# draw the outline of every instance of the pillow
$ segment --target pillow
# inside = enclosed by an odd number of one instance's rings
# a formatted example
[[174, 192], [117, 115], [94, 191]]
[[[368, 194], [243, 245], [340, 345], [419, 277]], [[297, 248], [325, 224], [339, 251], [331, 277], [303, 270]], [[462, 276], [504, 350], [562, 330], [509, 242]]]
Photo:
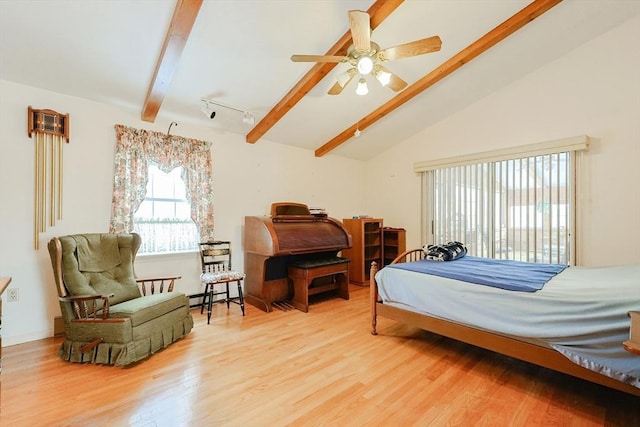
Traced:
[[453, 241], [455, 242], [450, 242], [440, 245], [424, 245], [423, 250], [428, 260], [441, 261], [451, 261], [462, 258], [466, 255], [467, 251], [466, 247], [461, 242]]

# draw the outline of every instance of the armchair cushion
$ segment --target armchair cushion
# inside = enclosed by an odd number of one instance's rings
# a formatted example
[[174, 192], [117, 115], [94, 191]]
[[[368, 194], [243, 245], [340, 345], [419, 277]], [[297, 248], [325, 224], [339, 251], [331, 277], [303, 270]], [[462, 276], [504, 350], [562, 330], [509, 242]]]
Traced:
[[79, 235], [73, 236], [77, 246], [77, 257], [80, 271], [87, 272], [101, 272], [109, 270], [121, 264], [120, 255], [117, 236], [113, 234], [88, 234], [86, 235]]
[[[59, 237], [62, 249], [62, 272], [65, 283], [72, 295], [91, 295], [114, 294], [109, 303], [116, 304], [136, 298], [141, 296], [133, 271], [133, 260], [135, 256], [134, 245], [134, 239], [140, 237], [134, 234], [108, 234], [90, 234]], [[94, 257], [101, 258], [104, 253], [105, 262], [98, 261], [92, 262], [87, 259], [89, 254]], [[120, 261], [112, 267], [98, 272], [99, 266], [106, 267], [112, 266], [117, 256]], [[110, 249], [118, 248], [116, 255], [108, 255]], [[82, 270], [81, 264], [90, 270]], [[81, 263], [79, 258], [84, 260]]]
[[109, 312], [109, 318], [130, 318], [132, 327], [138, 326], [153, 319], [160, 317], [170, 312], [189, 304], [188, 299], [183, 293], [173, 292], [148, 295], [143, 298], [137, 298], [111, 306]]

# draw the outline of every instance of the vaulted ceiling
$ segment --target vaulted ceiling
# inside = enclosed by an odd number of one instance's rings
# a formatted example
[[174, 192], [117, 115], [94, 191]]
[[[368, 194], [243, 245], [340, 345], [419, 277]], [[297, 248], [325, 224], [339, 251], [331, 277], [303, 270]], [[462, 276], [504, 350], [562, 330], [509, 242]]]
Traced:
[[[135, 112], [144, 120], [168, 126], [171, 121], [201, 124], [212, 129], [211, 141], [222, 131], [244, 135], [244, 141], [258, 144], [264, 140], [301, 147], [320, 157], [327, 153], [365, 160], [555, 59], [640, 12], [640, 0], [483, 0], [377, 0], [244, 1], [182, 0], [51, 1], [7, 0], [0, 2], [0, 79], [29, 85], [113, 105]], [[326, 94], [347, 64], [291, 62], [291, 54], [344, 55], [351, 41], [347, 11], [364, 10], [371, 14], [372, 40], [385, 48], [435, 35], [441, 36], [442, 48], [437, 52], [393, 61], [384, 65], [407, 82], [409, 87], [397, 93], [369, 78], [369, 94], [362, 96], [355, 95], [355, 80], [338, 95]], [[242, 113], [232, 108], [217, 107], [213, 121], [202, 114], [202, 97], [255, 114], [255, 125], [242, 122]]]

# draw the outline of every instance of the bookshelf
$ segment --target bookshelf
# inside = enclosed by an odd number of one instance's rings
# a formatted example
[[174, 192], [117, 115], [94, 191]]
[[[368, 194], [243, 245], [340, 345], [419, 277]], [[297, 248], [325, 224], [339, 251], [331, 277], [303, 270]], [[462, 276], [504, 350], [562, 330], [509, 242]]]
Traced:
[[342, 256], [351, 260], [349, 275], [350, 282], [358, 285], [365, 286], [369, 285], [369, 277], [371, 262], [376, 261], [380, 267], [383, 260], [383, 238], [382, 234], [383, 226], [383, 219], [379, 218], [348, 218], [343, 220], [343, 225], [352, 237], [352, 248], [342, 250]]
[[388, 265], [399, 255], [406, 251], [406, 230], [402, 228], [383, 227], [383, 245], [384, 265]]

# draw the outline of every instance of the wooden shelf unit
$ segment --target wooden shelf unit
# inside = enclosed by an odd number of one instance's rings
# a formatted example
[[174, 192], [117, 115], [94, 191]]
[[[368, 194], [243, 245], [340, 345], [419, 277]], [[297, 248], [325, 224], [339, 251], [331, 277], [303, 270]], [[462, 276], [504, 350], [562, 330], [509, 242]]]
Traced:
[[399, 255], [406, 251], [406, 230], [402, 228], [397, 228], [385, 227], [383, 230], [383, 243], [384, 265], [388, 265]]
[[349, 275], [350, 282], [357, 285], [366, 286], [369, 284], [369, 277], [371, 262], [376, 261], [380, 266], [383, 259], [383, 219], [379, 218], [347, 218], [343, 220], [343, 225], [352, 237], [352, 248], [342, 250], [342, 256], [351, 260]]

